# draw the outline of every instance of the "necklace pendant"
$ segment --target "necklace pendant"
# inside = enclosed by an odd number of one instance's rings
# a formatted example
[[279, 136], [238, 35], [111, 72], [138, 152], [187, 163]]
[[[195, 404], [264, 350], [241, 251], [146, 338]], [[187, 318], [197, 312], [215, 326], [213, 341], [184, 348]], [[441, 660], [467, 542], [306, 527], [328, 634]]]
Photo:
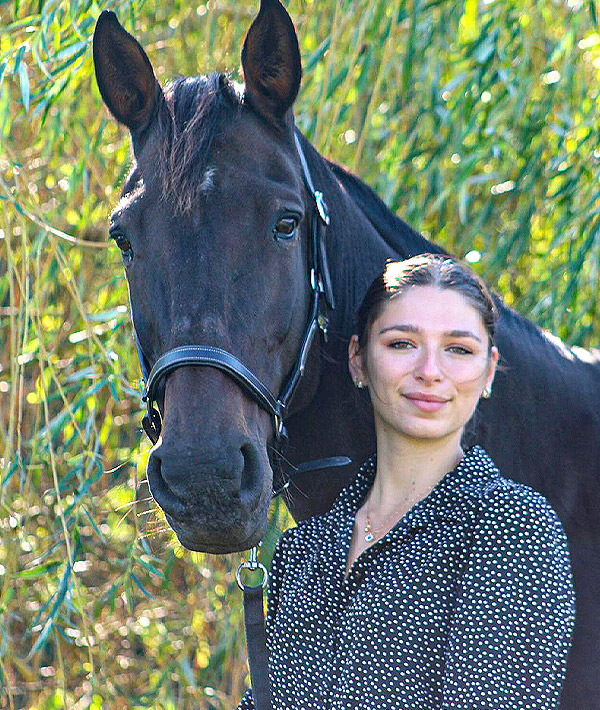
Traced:
[[370, 542], [373, 541], [374, 537], [374, 534], [371, 532], [367, 532], [365, 535], [364, 539], [366, 542]]

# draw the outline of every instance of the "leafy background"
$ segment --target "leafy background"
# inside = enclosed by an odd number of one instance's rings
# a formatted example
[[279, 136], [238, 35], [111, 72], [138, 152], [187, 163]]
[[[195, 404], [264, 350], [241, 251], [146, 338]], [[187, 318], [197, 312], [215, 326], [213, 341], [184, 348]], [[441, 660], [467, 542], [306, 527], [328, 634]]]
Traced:
[[[140, 435], [139, 380], [120, 260], [106, 240], [107, 216], [130, 164], [128, 137], [103, 108], [93, 77], [90, 37], [100, 9], [112, 8], [147, 49], [160, 79], [218, 69], [238, 80], [240, 47], [258, 2], [211, 0], [202, 4], [125, 2], [101, 4], [79, 0], [2, 0], [0, 12], [0, 707], [38, 710], [54, 708], [233, 708], [247, 682], [239, 594], [232, 575], [239, 558], [190, 554], [179, 547], [150, 500], [144, 472], [149, 446]], [[299, 35], [306, 73], [297, 106], [297, 123], [323, 153], [355, 170], [408, 222], [459, 256], [466, 257], [514, 307], [573, 344], [597, 346], [600, 188], [599, 103], [600, 44], [595, 0], [289, 0]], [[264, 550], [268, 559], [279, 530], [291, 523], [284, 509], [275, 505]]]

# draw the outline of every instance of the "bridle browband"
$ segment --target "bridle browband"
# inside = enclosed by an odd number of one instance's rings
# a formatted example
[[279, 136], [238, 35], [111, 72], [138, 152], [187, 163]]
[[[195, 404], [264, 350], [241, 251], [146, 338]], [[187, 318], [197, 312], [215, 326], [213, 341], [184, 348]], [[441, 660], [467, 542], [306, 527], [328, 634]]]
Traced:
[[162, 379], [177, 368], [188, 366], [204, 366], [219, 369], [236, 381], [244, 391], [272, 416], [276, 441], [284, 440], [287, 436], [284, 421], [290, 402], [303, 375], [309, 351], [316, 332], [320, 328], [326, 338], [328, 323], [327, 309], [333, 310], [335, 305], [326, 249], [326, 229], [330, 222], [329, 213], [322, 192], [315, 189], [297, 131], [294, 135], [305, 184], [314, 201], [314, 208], [311, 215], [308, 256], [308, 268], [311, 292], [308, 320], [294, 365], [277, 398], [235, 355], [218, 347], [203, 345], [187, 345], [171, 349], [158, 358], [150, 370], [140, 345], [137, 333], [134, 328], [135, 341], [145, 386], [142, 398], [148, 408], [141, 424], [153, 445], [157, 442], [161, 433], [162, 423], [160, 413], [155, 407], [157, 389]]

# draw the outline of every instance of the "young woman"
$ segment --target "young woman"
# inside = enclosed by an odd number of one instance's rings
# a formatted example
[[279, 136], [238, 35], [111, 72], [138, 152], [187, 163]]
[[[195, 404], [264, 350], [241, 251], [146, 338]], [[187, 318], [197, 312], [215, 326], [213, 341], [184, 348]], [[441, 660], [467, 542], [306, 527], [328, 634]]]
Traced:
[[[377, 455], [367, 461], [327, 514], [309, 520], [283, 534], [274, 555], [269, 592], [267, 625], [273, 705], [276, 710], [436, 710], [552, 710], [558, 703], [574, 621], [574, 595], [566, 537], [555, 512], [539, 493], [502, 477], [484, 450], [477, 446], [465, 452], [461, 445], [462, 434], [481, 397], [489, 397], [499, 356], [494, 341], [497, 314], [492, 298], [478, 276], [446, 256], [425, 255], [388, 265], [370, 287], [359, 310], [357, 326], [349, 346], [349, 368], [357, 388], [367, 388], [373, 407], [377, 440]], [[239, 708], [253, 708], [250, 692]]]

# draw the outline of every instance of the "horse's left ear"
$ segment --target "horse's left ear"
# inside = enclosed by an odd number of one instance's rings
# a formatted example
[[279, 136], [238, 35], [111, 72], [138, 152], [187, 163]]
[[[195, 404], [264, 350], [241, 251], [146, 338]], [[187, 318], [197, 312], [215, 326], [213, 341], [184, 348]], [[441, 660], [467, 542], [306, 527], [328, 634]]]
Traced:
[[294, 26], [286, 10], [278, 0], [261, 0], [260, 9], [245, 38], [241, 58], [245, 81], [247, 97], [254, 108], [269, 120], [281, 121], [294, 102], [300, 86], [302, 71], [298, 42]]

